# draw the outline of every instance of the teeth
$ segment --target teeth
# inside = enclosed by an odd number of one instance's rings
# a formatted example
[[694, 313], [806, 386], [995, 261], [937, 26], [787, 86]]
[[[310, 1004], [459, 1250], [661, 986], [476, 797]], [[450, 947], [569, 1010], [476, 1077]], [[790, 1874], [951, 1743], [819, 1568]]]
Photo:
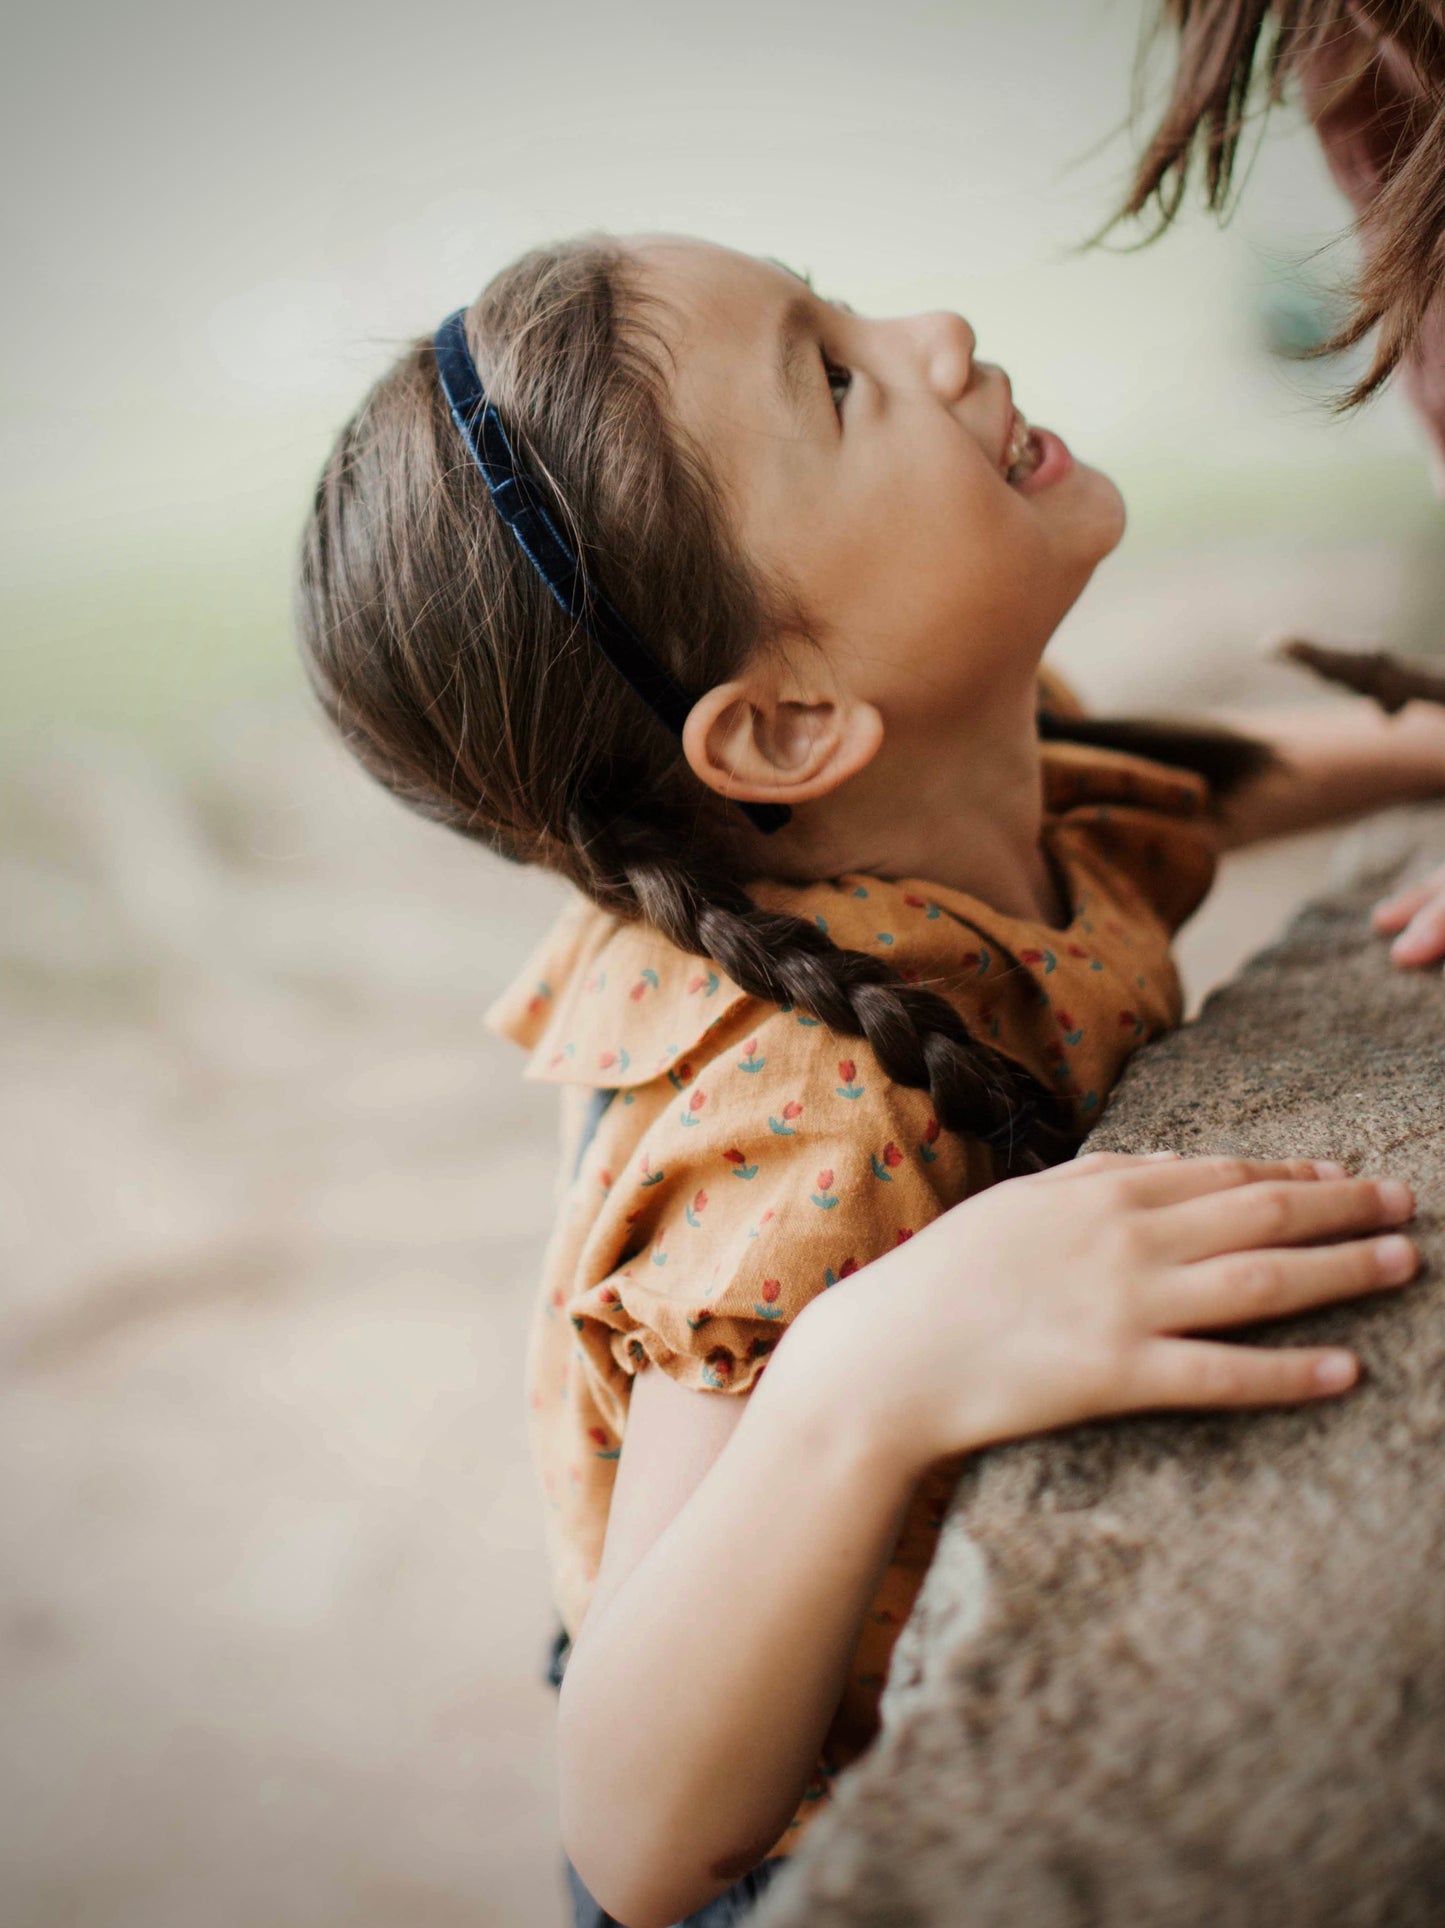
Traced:
[[1017, 484], [1037, 469], [1042, 456], [1042, 450], [1027, 422], [1019, 412], [1015, 412], [1006, 459], [1005, 473], [1008, 484]]

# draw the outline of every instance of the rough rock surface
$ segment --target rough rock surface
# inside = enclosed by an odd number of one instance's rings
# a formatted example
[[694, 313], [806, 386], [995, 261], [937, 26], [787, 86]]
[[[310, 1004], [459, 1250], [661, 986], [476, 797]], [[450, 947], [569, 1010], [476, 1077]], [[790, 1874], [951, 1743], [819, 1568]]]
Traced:
[[1445, 1920], [1445, 989], [1439, 974], [1394, 972], [1363, 914], [1376, 892], [1356, 887], [1311, 907], [1189, 1026], [1137, 1059], [1091, 1144], [1102, 1149], [1314, 1155], [1405, 1178], [1417, 1188], [1426, 1276], [1404, 1294], [1271, 1327], [1260, 1339], [1344, 1338], [1362, 1353], [1366, 1383], [1340, 1403], [1250, 1416], [1172, 1417], [1106, 1424], [989, 1452], [968, 1471], [890, 1683], [883, 1735], [759, 1914], [760, 1928], [1120, 1928], [1433, 1926]]

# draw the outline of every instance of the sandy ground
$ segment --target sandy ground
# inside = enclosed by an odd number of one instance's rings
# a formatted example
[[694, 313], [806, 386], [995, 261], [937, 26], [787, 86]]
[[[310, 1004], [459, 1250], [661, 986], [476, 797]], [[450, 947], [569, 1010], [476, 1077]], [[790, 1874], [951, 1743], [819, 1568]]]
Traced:
[[[563, 1920], [551, 1789], [551, 1695], [537, 1677], [551, 1619], [518, 1389], [524, 1336], [552, 1177], [551, 1099], [519, 1083], [512, 1052], [482, 1032], [479, 1013], [551, 917], [556, 891], [415, 822], [366, 787], [307, 723], [271, 715], [228, 719], [194, 780], [104, 738], [66, 740], [8, 774], [0, 817], [0, 1332], [5, 1720], [0, 1741], [0, 1862], [8, 1928], [428, 1928], [461, 1923], [553, 1928]], [[1276, 623], [1367, 635], [1420, 597], [1417, 564], [1391, 550], [1208, 555], [1119, 574], [1073, 624], [1060, 653], [1099, 704], [1224, 702], [1296, 688], [1252, 664], [1252, 637]], [[1323, 877], [1332, 838], [1243, 859], [1185, 938], [1185, 962], [1195, 994], [1229, 971]]]

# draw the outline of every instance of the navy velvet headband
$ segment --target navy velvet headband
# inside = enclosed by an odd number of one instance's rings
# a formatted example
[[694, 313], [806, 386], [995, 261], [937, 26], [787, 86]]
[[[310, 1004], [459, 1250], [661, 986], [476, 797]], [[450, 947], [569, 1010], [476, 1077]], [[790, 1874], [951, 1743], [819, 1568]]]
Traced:
[[[643, 643], [626, 620], [595, 584], [589, 582], [579, 557], [559, 529], [539, 485], [518, 462], [496, 410], [487, 397], [465, 336], [464, 310], [457, 311], [439, 327], [433, 345], [439, 379], [453, 419], [499, 513], [531, 565], [566, 614], [581, 625], [602, 654], [661, 723], [679, 739], [693, 700]], [[740, 802], [736, 803], [758, 829], [771, 834], [788, 822], [792, 814], [785, 805]]]

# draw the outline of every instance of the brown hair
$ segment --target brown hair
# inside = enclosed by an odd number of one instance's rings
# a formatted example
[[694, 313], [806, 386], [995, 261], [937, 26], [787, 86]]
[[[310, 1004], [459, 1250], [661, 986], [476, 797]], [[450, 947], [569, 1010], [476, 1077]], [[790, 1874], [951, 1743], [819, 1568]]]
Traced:
[[[693, 776], [674, 741], [549, 596], [499, 517], [442, 400], [430, 342], [418, 341], [377, 385], [341, 434], [322, 475], [304, 540], [299, 617], [307, 670], [329, 716], [362, 765], [411, 807], [519, 861], [546, 865], [617, 917], [646, 920], [683, 951], [712, 958], [748, 994], [798, 1008], [844, 1034], [865, 1037], [892, 1080], [929, 1091], [938, 1118], [950, 1129], [1007, 1140], [1005, 1162], [1034, 1163], [1066, 1151], [1074, 1136], [1062, 1103], [1014, 1063], [973, 1037], [950, 1002], [868, 954], [836, 947], [811, 921], [761, 909], [748, 898], [736, 856], [735, 814]], [[734, 676], [748, 656], [800, 624], [779, 586], [757, 578], [729, 543], [727, 510], [705, 463], [665, 418], [662, 343], [622, 248], [603, 239], [529, 254], [491, 282], [467, 316], [471, 350], [523, 465], [549, 485], [591, 574], [685, 689], [700, 692]], [[1204, 757], [1245, 771], [1258, 756], [1217, 740]]]
[[1206, 205], [1222, 216], [1228, 212], [1240, 145], [1252, 104], [1265, 113], [1337, 38], [1362, 25], [1391, 42], [1419, 82], [1417, 95], [1382, 101], [1378, 93], [1379, 59], [1353, 78], [1362, 123], [1368, 126], [1382, 185], [1356, 225], [1365, 245], [1347, 319], [1318, 353], [1327, 355], [1355, 345], [1378, 326], [1379, 336], [1369, 371], [1345, 394], [1341, 406], [1355, 406], [1376, 392], [1414, 347], [1430, 301], [1445, 287], [1445, 4], [1440, 0], [1161, 0], [1155, 30], [1178, 32], [1178, 59], [1169, 100], [1136, 170], [1119, 218], [1139, 216], [1152, 205], [1160, 234], [1178, 214], [1195, 167], [1202, 169]]

